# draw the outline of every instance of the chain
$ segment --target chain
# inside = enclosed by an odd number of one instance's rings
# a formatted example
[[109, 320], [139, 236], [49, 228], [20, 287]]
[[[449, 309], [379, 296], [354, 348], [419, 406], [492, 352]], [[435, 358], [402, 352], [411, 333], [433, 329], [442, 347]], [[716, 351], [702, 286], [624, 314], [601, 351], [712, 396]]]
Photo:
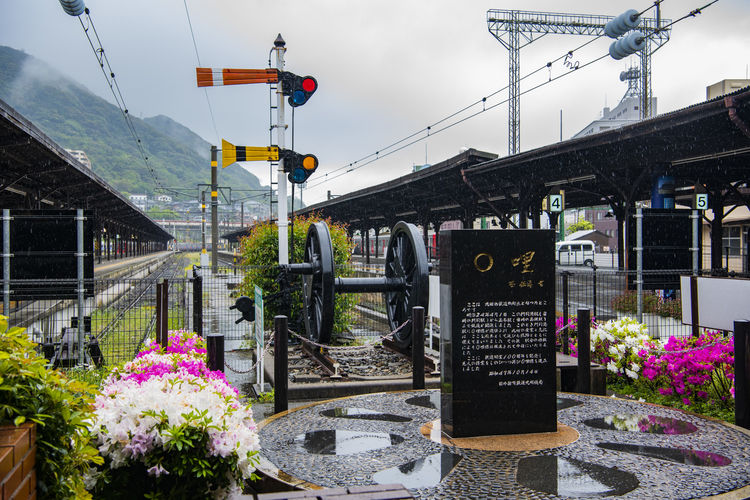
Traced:
[[225, 357], [224, 366], [234, 373], [241, 374], [245, 374], [249, 373], [254, 370], [262, 358], [263, 358], [270, 348], [272, 337], [269, 337], [260, 355], [252, 365], [246, 370], [242, 370], [236, 369], [227, 362]]
[[575, 324], [574, 320], [570, 320], [567, 324], [559, 328], [555, 331], [555, 334], [558, 334], [563, 331], [576, 325]]
[[333, 351], [353, 351], [358, 350], [371, 349], [382, 344], [382, 340], [392, 340], [393, 336], [411, 322], [411, 319], [407, 320], [390, 333], [383, 335], [381, 335], [377, 341], [358, 346], [335, 346], [318, 343], [308, 339], [291, 330], [288, 330], [292, 335], [302, 340], [319, 348], [326, 349]]

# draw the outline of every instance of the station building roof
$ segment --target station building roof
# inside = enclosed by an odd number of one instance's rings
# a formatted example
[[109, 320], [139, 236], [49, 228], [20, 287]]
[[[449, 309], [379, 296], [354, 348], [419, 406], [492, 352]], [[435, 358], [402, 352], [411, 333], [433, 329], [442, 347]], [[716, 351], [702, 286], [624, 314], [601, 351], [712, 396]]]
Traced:
[[696, 184], [721, 194], [724, 205], [749, 203], [747, 184], [750, 180], [750, 86], [733, 93], [616, 129], [560, 142], [501, 158], [496, 155], [471, 149], [435, 165], [388, 182], [343, 195], [302, 209], [301, 214], [314, 212], [358, 228], [387, 226], [400, 219], [418, 223], [462, 219], [466, 214], [475, 217], [517, 213], [520, 208], [540, 206], [543, 197], [558, 190], [564, 190], [566, 208], [602, 205], [631, 205], [636, 201], [650, 199], [654, 178], [665, 174], [674, 176], [677, 199], [688, 205]]
[[121, 234], [131, 233], [145, 240], [156, 241], [168, 241], [173, 237], [94, 172], [81, 164], [69, 153], [53, 141], [6, 103], [0, 99], [0, 208], [55, 209], [65, 208], [76, 209], [80, 208], [93, 210], [97, 216], [97, 228], [110, 228]]

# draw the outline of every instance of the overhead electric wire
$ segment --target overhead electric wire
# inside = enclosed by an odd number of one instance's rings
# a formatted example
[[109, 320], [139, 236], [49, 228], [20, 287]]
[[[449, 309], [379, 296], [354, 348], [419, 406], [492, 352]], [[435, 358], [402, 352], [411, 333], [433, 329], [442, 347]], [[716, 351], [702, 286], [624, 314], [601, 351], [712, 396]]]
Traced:
[[[325, 174], [322, 179], [310, 187], [316, 186], [374, 162], [390, 155], [451, 127], [508, 102], [509, 98], [487, 107], [486, 100], [508, 89], [509, 85], [505, 86], [442, 118], [430, 125], [383, 148]], [[519, 82], [524, 80], [534, 75], [571, 54], [596, 41], [604, 35], [599, 35], [573, 49], [567, 51], [560, 56], [546, 63], [520, 78]], [[478, 105], [483, 104], [482, 109], [447, 126], [433, 131], [432, 128]], [[420, 137], [397, 148], [392, 148], [426, 132], [427, 135]], [[549, 80], [543, 84], [546, 84], [574, 71], [569, 71]], [[328, 176], [344, 169], [349, 169], [333, 178]], [[360, 165], [353, 166], [370, 158], [372, 159]], [[380, 151], [389, 151], [381, 156]], [[537, 88], [542, 85], [538, 85], [529, 90]], [[530, 90], [518, 94], [523, 95]], [[579, 68], [587, 66], [589, 62]], [[607, 54], [598, 59], [604, 58]]]
[[[96, 57], [116, 103], [124, 118], [128, 129], [134, 140], [144, 162], [158, 188], [165, 190], [152, 166], [149, 164], [148, 157], [130, 115], [123, 96], [116, 79], [110, 63], [92, 19], [88, 7], [84, 11], [88, 24], [93, 32], [97, 42], [98, 48], [95, 45], [89, 33], [89, 28], [84, 23], [82, 16], [78, 16], [79, 21], [95, 56]], [[106, 62], [106, 71], [104, 66]]]
[[[420, 130], [405, 137], [387, 146], [356, 160], [324, 174], [320, 180], [309, 187], [312, 188], [356, 170], [404, 149], [429, 137], [452, 127], [508, 102], [510, 98], [505, 99], [488, 107], [484, 104], [481, 110], [437, 130], [431, 130], [434, 126], [444, 122], [470, 109], [480, 103], [486, 103], [486, 100], [509, 88], [509, 84], [501, 88]], [[687, 14], [655, 30], [645, 37], [650, 38], [656, 34], [690, 17], [694, 17], [708, 7], [718, 2], [720, 0], [713, 0], [703, 6], [692, 10]], [[520, 92], [519, 96], [528, 93], [609, 56], [608, 52], [580, 66], [576, 70], [568, 71], [524, 91]], [[536, 69], [520, 78], [519, 82], [528, 78], [554, 63], [604, 36], [599, 35]], [[654, 4], [643, 10], [639, 15], [662, 3], [664, 0], [657, 0]], [[392, 148], [426, 132], [426, 134], [396, 148]], [[345, 169], [345, 171], [335, 176], [330, 175]], [[370, 159], [361, 164], [357, 163]], [[388, 151], [382, 155], [382, 151]]]
[[[187, 19], [192, 40], [198, 65], [198, 67], [202, 67], [196, 40], [187, 4], [187, 0], [183, 0], [184, 5]], [[216, 144], [219, 144], [221, 135], [218, 132], [212, 107], [206, 88], [203, 88], [203, 92], [205, 96], [209, 111], [213, 128], [216, 136]]]
[[[454, 123], [457, 124], [506, 102], [510, 99], [503, 100], [486, 108], [487, 100], [508, 89], [509, 85], [505, 86], [438, 120], [430, 125], [415, 132], [375, 152], [326, 173], [322, 179], [309, 187], [314, 187], [327, 181], [337, 178], [342, 174], [329, 178], [329, 175], [345, 169], [349, 169], [345, 173], [355, 170], [403, 149], [429, 137], [452, 126], [444, 127], [433, 132], [432, 128], [482, 103], [484, 109]], [[546, 63], [520, 78], [519, 82], [524, 80], [534, 75], [571, 54], [596, 41], [604, 35], [599, 35], [573, 49], [567, 51], [560, 56]], [[425, 132], [428, 134], [419, 138], [391, 151], [391, 149]], [[373, 157], [374, 158], [361, 165], [353, 166], [359, 163]], [[546, 82], [556, 80], [559, 76]], [[381, 155], [381, 151], [389, 151]]]

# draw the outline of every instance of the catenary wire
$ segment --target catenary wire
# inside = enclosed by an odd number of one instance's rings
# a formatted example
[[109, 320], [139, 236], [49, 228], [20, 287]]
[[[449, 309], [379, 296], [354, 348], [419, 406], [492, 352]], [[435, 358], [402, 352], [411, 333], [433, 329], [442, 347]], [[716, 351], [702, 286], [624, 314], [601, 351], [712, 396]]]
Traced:
[[[437, 130], [431, 129], [436, 125], [444, 122], [470, 109], [480, 103], [486, 103], [486, 100], [509, 88], [509, 84], [451, 114], [426, 127], [368, 155], [328, 172], [317, 182], [311, 184], [310, 188], [313, 188], [377, 161], [406, 148], [440, 132], [448, 129], [503, 104], [507, 103], [509, 98], [488, 107], [484, 105], [483, 109]], [[700, 7], [692, 10], [687, 14], [659, 28], [646, 37], [649, 38], [660, 32], [690, 17], [694, 17], [705, 9], [718, 2], [720, 0], [713, 0]], [[566, 52], [554, 60], [547, 63], [520, 78], [519, 81], [526, 79], [548, 67], [555, 62], [597, 40], [604, 35], [600, 35], [575, 48]], [[520, 93], [521, 96], [576, 71], [569, 71], [559, 75]], [[577, 69], [581, 69], [607, 57], [608, 53], [586, 63]], [[660, 0], [642, 11], [639, 16], [664, 1]], [[330, 175], [345, 169], [347, 170], [336, 175]], [[401, 144], [398, 148], [394, 147]]]
[[[196, 57], [198, 63], [198, 67], [202, 67], [197, 44], [194, 32], [188, 7], [187, 0], [183, 0], [186, 15], [191, 36]], [[206, 100], [212, 124], [216, 137], [216, 143], [220, 143], [220, 136], [216, 124], [215, 117], [209, 97], [206, 88], [203, 88], [203, 92]]]
[[[148, 156], [146, 152], [130, 115], [120, 88], [97, 31], [90, 15], [90, 11], [87, 7], [84, 11], [88, 26], [83, 21], [82, 16], [78, 16], [79, 21], [86, 37], [99, 64], [106, 81], [112, 93], [113, 97], [125, 120], [127, 128], [135, 141], [138, 150], [146, 166], [158, 188], [166, 190], [162, 185], [156, 173], [148, 160]], [[95, 45], [89, 32], [89, 28], [93, 32], [98, 48]]]

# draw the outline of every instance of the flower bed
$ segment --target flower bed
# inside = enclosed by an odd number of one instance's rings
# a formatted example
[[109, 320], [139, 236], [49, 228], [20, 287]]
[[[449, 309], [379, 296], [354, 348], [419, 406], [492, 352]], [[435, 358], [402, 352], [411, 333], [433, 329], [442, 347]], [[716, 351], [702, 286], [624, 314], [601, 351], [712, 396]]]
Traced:
[[698, 337], [675, 338], [671, 337], [664, 347], [664, 352], [656, 354], [644, 354], [644, 367], [643, 374], [649, 386], [665, 396], [675, 396], [680, 398], [686, 406], [697, 400], [704, 401], [719, 405], [729, 406], [734, 395], [734, 350], [733, 337], [724, 338], [718, 331], [706, 331]]
[[169, 347], [164, 349], [151, 342], [131, 361], [108, 377], [95, 401], [95, 420], [91, 431], [106, 462], [90, 476], [89, 484], [96, 498], [187, 498], [212, 496], [220, 499], [239, 490], [245, 479], [251, 478], [257, 461], [258, 438], [251, 410], [240, 402], [237, 391], [228, 384], [222, 372], [209, 371], [205, 362], [205, 341], [193, 334], [181, 330], [169, 334]]
[[[647, 327], [631, 318], [625, 317], [595, 326], [591, 333], [592, 361], [606, 366], [608, 373], [608, 385], [631, 394], [642, 396], [652, 393], [658, 397], [648, 399], [661, 404], [698, 409], [710, 407], [722, 411], [721, 415], [730, 420], [734, 405], [734, 349], [732, 337], [723, 337], [718, 331], [706, 331], [698, 337], [671, 337], [665, 342], [651, 338]], [[577, 356], [577, 340], [573, 339], [571, 349], [572, 356]]]

